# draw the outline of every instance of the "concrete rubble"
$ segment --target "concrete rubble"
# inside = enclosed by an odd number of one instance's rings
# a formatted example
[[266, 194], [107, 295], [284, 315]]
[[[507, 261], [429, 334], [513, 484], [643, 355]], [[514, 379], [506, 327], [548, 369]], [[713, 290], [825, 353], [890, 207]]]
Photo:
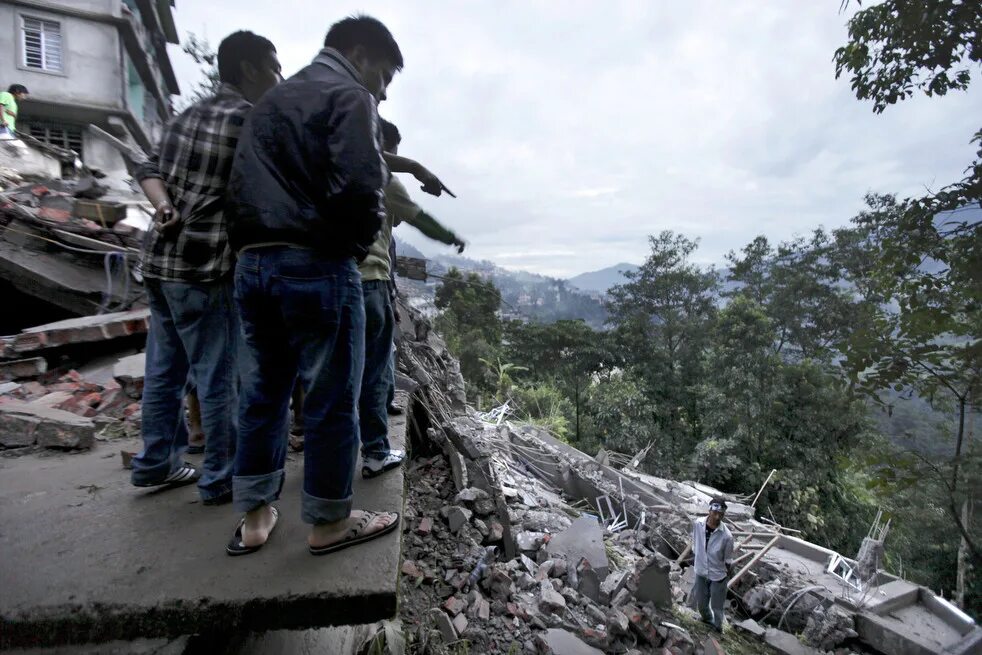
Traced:
[[[143, 354], [122, 356], [109, 352], [101, 365], [86, 362], [85, 345], [114, 344], [117, 339], [142, 334], [146, 329], [146, 311], [139, 311], [89, 317], [29, 328], [17, 335], [1, 338], [7, 357], [17, 357], [25, 350], [42, 354], [26, 359], [5, 359], [0, 354], [0, 375], [12, 380], [0, 385], [0, 449], [44, 448], [67, 449], [89, 449], [98, 440], [136, 434], [139, 428], [143, 372]], [[66, 361], [87, 365], [86, 374], [65, 365]], [[65, 350], [82, 344], [84, 352], [67, 355]]]
[[[511, 423], [502, 411], [492, 420], [467, 405], [459, 365], [416, 309], [402, 305], [399, 389], [411, 390], [407, 416], [411, 456], [405, 470], [407, 496], [403, 525], [402, 560], [399, 567], [402, 627], [410, 653], [443, 653], [466, 641], [473, 653], [666, 653], [689, 655], [723, 653], [728, 643], [741, 643], [742, 652], [927, 654], [971, 652], [982, 632], [971, 619], [929, 591], [878, 570], [883, 543], [865, 544], [863, 564], [793, 536], [793, 531], [755, 517], [754, 509], [740, 498], [696, 483], [659, 479], [627, 466], [615, 467], [616, 454], [586, 455], [533, 426]], [[15, 454], [45, 449], [90, 449], [101, 441], [138, 434], [144, 359], [126, 339], [147, 330], [147, 311], [138, 309], [77, 318], [25, 329], [0, 340], [0, 452]], [[721, 636], [711, 632], [688, 605], [692, 571], [687, 549], [692, 519], [702, 515], [712, 495], [728, 497], [730, 527], [739, 542], [737, 574], [730, 586], [727, 615], [732, 623]], [[32, 220], [51, 221], [67, 196], [42, 194], [25, 189]], [[63, 354], [74, 348], [117, 343], [127, 347], [88, 366]]]
[[[435, 644], [451, 645], [466, 639], [474, 652], [634, 653], [639, 652], [710, 654], [725, 652], [726, 644], [741, 641], [746, 652], [829, 653], [943, 653], [978, 639], [979, 627], [929, 591], [907, 583], [906, 600], [893, 600], [901, 590], [890, 590], [892, 576], [878, 569], [864, 587], [838, 573], [854, 561], [793, 536], [793, 531], [755, 517], [753, 508], [740, 498], [696, 483], [658, 479], [631, 468], [603, 464], [536, 428], [478, 414], [465, 405], [458, 365], [413, 310], [404, 309], [402, 369], [421, 384], [414, 396], [413, 462], [410, 466], [403, 556], [414, 565], [404, 570], [403, 621], [417, 652], [443, 652]], [[728, 627], [721, 638], [705, 628], [687, 603], [691, 580], [691, 557], [687, 557], [691, 520], [703, 514], [712, 495], [727, 497], [729, 526], [736, 536], [739, 577], [731, 587], [727, 617], [741, 628]], [[899, 625], [885, 624], [890, 602], [932, 608], [918, 618], [936, 627], [934, 642]], [[447, 620], [454, 629], [455, 640], [448, 640]]]
[[[126, 310], [147, 305], [136, 269], [137, 257], [153, 210], [141, 192], [126, 179], [101, 177], [86, 169], [75, 171], [76, 179], [61, 179], [61, 164], [54, 159], [52, 166], [28, 167], [28, 156], [2, 160], [18, 169], [0, 168], [0, 273], [6, 282], [24, 296], [52, 306], [67, 316], [83, 316], [99, 312]], [[45, 144], [24, 143], [21, 148], [29, 156], [49, 156], [36, 151]]]

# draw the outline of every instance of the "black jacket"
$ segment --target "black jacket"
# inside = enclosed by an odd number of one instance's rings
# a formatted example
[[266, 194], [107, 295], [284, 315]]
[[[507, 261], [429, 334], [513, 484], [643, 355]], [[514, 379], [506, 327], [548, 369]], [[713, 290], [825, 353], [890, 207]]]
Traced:
[[331, 257], [364, 258], [384, 219], [383, 189], [388, 179], [388, 171], [382, 159], [376, 101], [361, 82], [355, 69], [337, 52], [326, 48], [310, 65], [266, 93], [249, 115], [238, 142], [228, 189], [230, 243], [235, 250], [259, 243], [291, 243], [316, 249]]

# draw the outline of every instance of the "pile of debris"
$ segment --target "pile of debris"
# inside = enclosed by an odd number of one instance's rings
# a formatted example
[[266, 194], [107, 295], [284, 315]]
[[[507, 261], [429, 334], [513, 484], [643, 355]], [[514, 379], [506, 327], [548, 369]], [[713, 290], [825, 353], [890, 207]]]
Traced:
[[[636, 469], [642, 458], [602, 452], [593, 459], [537, 427], [509, 423], [506, 410], [480, 414], [466, 406], [459, 366], [419, 314], [403, 307], [401, 371], [416, 382], [411, 428], [413, 461], [409, 464], [400, 607], [411, 653], [473, 652], [638, 653], [708, 654], [713, 653], [968, 653], [982, 644], [982, 630], [950, 604], [924, 589], [794, 536], [797, 531], [756, 516], [751, 498], [729, 495], [697, 483], [659, 479]], [[727, 522], [737, 541], [735, 573], [729, 581], [728, 626], [721, 636], [702, 623], [689, 605], [693, 574], [689, 547], [692, 519], [705, 514], [711, 496], [725, 496], [729, 506]]]
[[[0, 338], [0, 449], [27, 449], [32, 448], [89, 449], [98, 437], [121, 436], [138, 432], [144, 370], [144, 354], [138, 352], [127, 337], [135, 335], [138, 340], [147, 330], [148, 310], [137, 310], [69, 320], [30, 328], [16, 335]], [[66, 358], [62, 351], [73, 348], [88, 348], [103, 343], [110, 343], [109, 355], [82, 362], [82, 372], [71, 367], [72, 358]], [[49, 371], [49, 361], [59, 363]]]
[[86, 172], [73, 179], [61, 179], [59, 175], [29, 175], [0, 162], [0, 271], [5, 281], [22, 293], [76, 316], [127, 309], [143, 304], [143, 295], [135, 269], [141, 244], [149, 224], [152, 207], [127, 177], [97, 177], [96, 172]]
[[[531, 472], [536, 463], [518, 442], [509, 447], [510, 437], [520, 438], [519, 429], [489, 423], [465, 404], [459, 369], [443, 343], [411, 309], [403, 308], [402, 315], [416, 318], [402, 326], [407, 338], [399, 361], [403, 371], [418, 384], [411, 413], [414, 461], [409, 465], [402, 569], [401, 614], [411, 653], [455, 652], [466, 641], [471, 652], [586, 653], [615, 652], [722, 653], [721, 638], [698, 624], [694, 611], [674, 605], [683, 600], [681, 566], [654, 547], [656, 523], [647, 522], [613, 531], [602, 519], [604, 513], [566, 495]], [[745, 638], [733, 633], [727, 638], [738, 642]]]

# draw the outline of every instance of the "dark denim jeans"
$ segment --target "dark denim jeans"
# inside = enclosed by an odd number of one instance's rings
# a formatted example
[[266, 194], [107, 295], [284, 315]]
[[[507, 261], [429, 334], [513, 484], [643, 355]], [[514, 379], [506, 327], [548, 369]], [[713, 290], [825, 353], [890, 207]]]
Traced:
[[394, 320], [387, 281], [365, 281], [363, 287], [366, 320], [365, 363], [359, 407], [362, 450], [363, 457], [383, 458], [390, 453], [387, 406], [393, 386], [393, 360], [392, 353]]
[[345, 519], [351, 512], [352, 483], [359, 440], [358, 402], [364, 362], [365, 316], [361, 280], [354, 259], [327, 259], [312, 250], [273, 245], [246, 251], [239, 256], [235, 274], [235, 293], [241, 316], [244, 345], [239, 431], [233, 482], [235, 509], [246, 512], [278, 499], [283, 484], [288, 428], [288, 406], [295, 380], [299, 377], [305, 392], [303, 422], [305, 439], [302, 520], [313, 525]]
[[236, 443], [239, 327], [230, 280], [207, 283], [187, 283], [147, 278], [145, 284], [151, 311], [150, 328], [147, 341], [145, 375], [142, 405], [142, 427], [143, 449], [133, 460], [132, 481], [137, 484], [150, 484], [163, 480], [183, 463], [188, 437], [182, 405], [190, 373], [195, 381], [200, 404], [203, 430], [207, 436], [202, 475], [197, 484], [203, 499], [215, 498], [232, 490], [232, 460]]

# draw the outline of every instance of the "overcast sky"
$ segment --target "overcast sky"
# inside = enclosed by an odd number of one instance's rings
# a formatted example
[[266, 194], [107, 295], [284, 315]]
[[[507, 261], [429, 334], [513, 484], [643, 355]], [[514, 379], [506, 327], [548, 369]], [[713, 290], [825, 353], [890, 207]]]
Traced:
[[[400, 153], [420, 160], [443, 179], [459, 199], [418, 195], [419, 203], [469, 241], [468, 256], [562, 278], [622, 262], [642, 263], [649, 249], [646, 236], [668, 228], [701, 240], [698, 261], [717, 263], [760, 233], [777, 242], [819, 227], [843, 226], [860, 208], [866, 191], [917, 193], [958, 179], [973, 155], [969, 140], [978, 127], [982, 96], [978, 83], [972, 91], [937, 99], [919, 97], [877, 115], [851, 95], [848, 79], [835, 80], [832, 54], [847, 36], [838, 0], [657, 2], [564, 0], [545, 1], [489, 0], [483, 2], [302, 0], [178, 0], [175, 15], [182, 38], [188, 31], [207, 37], [214, 46], [234, 29], [250, 29], [273, 40], [287, 76], [307, 64], [317, 51], [331, 22], [351, 13], [366, 12], [386, 22], [399, 43], [407, 66], [395, 79], [379, 114], [398, 124], [404, 137]], [[172, 46], [172, 56], [183, 90], [191, 87], [198, 74], [191, 59]], [[429, 253], [449, 251], [402, 226], [396, 234]]]

